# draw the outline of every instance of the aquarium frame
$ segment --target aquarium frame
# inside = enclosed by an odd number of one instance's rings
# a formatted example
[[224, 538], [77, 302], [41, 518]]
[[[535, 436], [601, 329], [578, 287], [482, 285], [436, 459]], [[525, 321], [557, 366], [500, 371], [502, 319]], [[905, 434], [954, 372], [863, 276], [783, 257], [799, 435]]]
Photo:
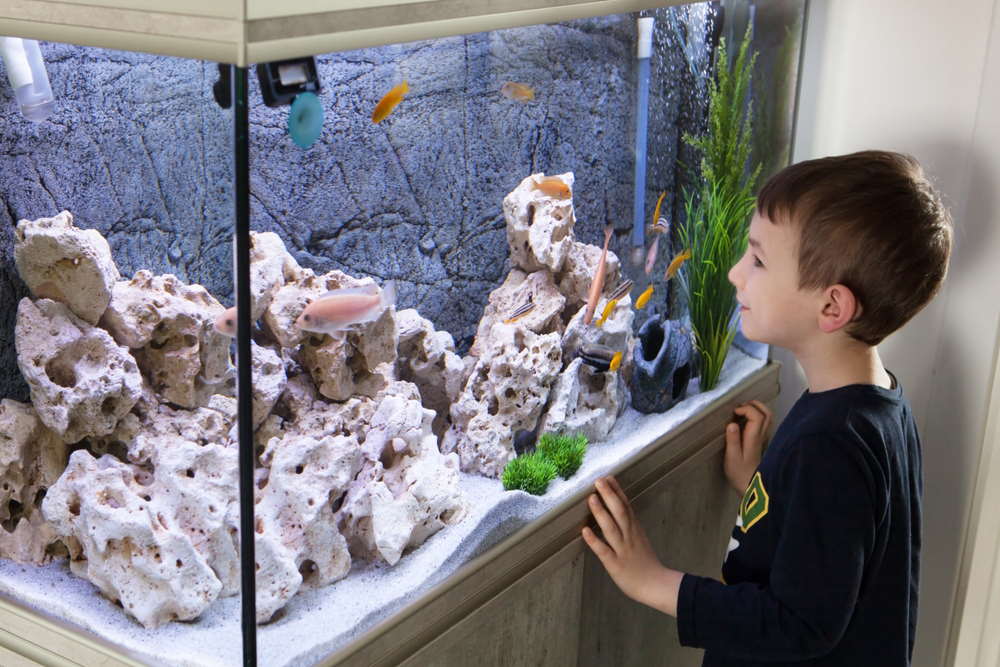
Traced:
[[254, 63], [503, 29], [688, 4], [694, 0], [211, 0], [172, 0], [169, 4], [153, 0], [8, 0], [0, 5], [0, 35], [206, 60], [246, 67]]

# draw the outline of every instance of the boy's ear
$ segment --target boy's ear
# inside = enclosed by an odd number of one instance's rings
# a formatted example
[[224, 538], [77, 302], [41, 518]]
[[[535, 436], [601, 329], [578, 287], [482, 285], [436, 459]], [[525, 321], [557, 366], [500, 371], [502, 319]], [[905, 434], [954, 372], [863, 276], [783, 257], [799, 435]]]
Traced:
[[836, 284], [824, 290], [822, 307], [818, 319], [819, 329], [825, 333], [832, 333], [842, 328], [861, 315], [861, 305], [850, 288], [842, 284]]

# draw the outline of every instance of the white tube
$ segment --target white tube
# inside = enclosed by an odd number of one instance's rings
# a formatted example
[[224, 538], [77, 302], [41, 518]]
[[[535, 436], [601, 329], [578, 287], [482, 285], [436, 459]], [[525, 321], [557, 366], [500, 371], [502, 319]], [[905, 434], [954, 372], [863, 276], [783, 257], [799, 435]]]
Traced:
[[29, 120], [40, 121], [48, 117], [54, 110], [54, 99], [40, 50], [37, 41], [12, 37], [0, 37], [0, 54], [4, 62], [8, 77], [23, 115]]
[[643, 17], [638, 19], [637, 24], [638, 31], [637, 48], [637, 57], [641, 59], [651, 57], [652, 47], [652, 38], [655, 19], [652, 17]]

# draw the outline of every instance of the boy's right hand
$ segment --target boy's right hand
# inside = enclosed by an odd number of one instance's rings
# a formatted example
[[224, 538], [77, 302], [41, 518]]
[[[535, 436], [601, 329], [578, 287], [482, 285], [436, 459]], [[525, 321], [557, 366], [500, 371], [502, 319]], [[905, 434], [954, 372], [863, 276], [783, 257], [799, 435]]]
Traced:
[[724, 472], [730, 484], [739, 494], [743, 494], [748, 486], [761, 460], [763, 447], [772, 417], [772, 411], [760, 401], [755, 400], [739, 406], [734, 410], [735, 414], [746, 419], [742, 431], [736, 422], [728, 423], [726, 430], [726, 445], [724, 455]]

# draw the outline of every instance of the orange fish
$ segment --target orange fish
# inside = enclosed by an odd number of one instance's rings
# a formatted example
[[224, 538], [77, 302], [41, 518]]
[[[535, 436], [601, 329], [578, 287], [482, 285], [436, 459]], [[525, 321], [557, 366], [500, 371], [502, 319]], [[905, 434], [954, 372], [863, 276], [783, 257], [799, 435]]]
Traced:
[[214, 326], [217, 332], [229, 337], [236, 337], [237, 333], [237, 309], [235, 306], [227, 309], [215, 319]]
[[668, 280], [674, 277], [686, 260], [691, 259], [691, 250], [687, 249], [677, 254], [670, 263], [663, 279]]
[[589, 325], [593, 319], [597, 306], [600, 295], [603, 290], [606, 274], [606, 261], [609, 244], [613, 231], [613, 225], [609, 224], [605, 226], [605, 239], [602, 252], [597, 269], [588, 297], [588, 301], [583, 320], [585, 324]]
[[666, 193], [664, 190], [659, 197], [656, 205], [654, 211], [652, 219], [652, 224], [654, 228], [654, 231], [657, 230], [657, 225], [660, 218], [660, 213], [662, 202], [665, 197]]
[[541, 191], [543, 194], [560, 199], [570, 199], [571, 193], [569, 186], [561, 178], [555, 177], [547, 177], [535, 185], [534, 189]]
[[526, 84], [516, 82], [508, 81], [501, 86], [500, 91], [502, 95], [508, 99], [523, 102], [534, 100], [535, 93], [533, 88]]
[[617, 351], [614, 355], [609, 365], [609, 372], [616, 372], [620, 367], [623, 356], [623, 351]]
[[375, 107], [371, 118], [374, 123], [378, 123], [385, 119], [403, 99], [403, 96], [410, 91], [406, 80], [394, 87], [387, 93], [382, 98]]
[[383, 289], [373, 284], [355, 288], [340, 288], [326, 293], [306, 306], [294, 324], [302, 331], [327, 334], [335, 337], [344, 335], [341, 332], [356, 323], [373, 321], [388, 307], [395, 304], [396, 297], [394, 281], [388, 281]]

